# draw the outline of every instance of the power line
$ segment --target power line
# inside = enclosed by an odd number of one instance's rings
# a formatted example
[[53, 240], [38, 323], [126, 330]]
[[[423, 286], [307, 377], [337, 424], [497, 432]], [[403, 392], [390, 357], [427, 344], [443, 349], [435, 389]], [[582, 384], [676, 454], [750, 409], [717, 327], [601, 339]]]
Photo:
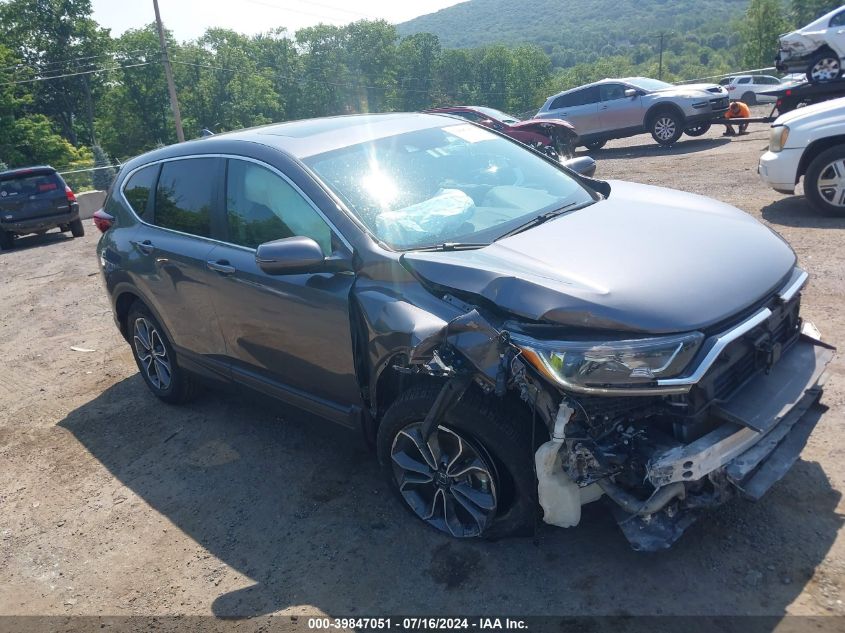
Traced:
[[20, 69], [28, 68], [34, 70], [46, 70], [46, 72], [53, 72], [58, 69], [51, 69], [47, 70], [47, 66], [54, 66], [64, 64], [76, 64], [85, 60], [96, 59], [106, 57], [112, 57], [122, 55], [131, 56], [135, 56], [139, 53], [154, 54], [154, 51], [149, 51], [145, 49], [139, 49], [132, 51], [118, 51], [88, 56], [69, 58], [47, 62], [40, 62], [28, 63], [23, 61], [16, 64], [1, 68], [0, 71]]
[[0, 83], [0, 86], [4, 86], [39, 82], [78, 76], [94, 74], [102, 72], [140, 67], [149, 65], [158, 62], [144, 62], [134, 64], [117, 66], [77, 72], [64, 74], [55, 76], [44, 77]]

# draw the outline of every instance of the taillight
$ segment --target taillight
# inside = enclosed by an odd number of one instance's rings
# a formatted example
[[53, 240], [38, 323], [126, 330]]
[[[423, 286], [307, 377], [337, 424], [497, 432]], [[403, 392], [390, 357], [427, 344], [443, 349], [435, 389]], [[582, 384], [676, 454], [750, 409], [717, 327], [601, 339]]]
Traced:
[[65, 188], [66, 197], [69, 203], [77, 202], [77, 199], [74, 193], [69, 186], [66, 185]]
[[114, 223], [114, 217], [106, 212], [102, 208], [93, 213], [93, 220], [96, 227], [101, 233], [104, 233], [112, 227]]
[[734, 90], [737, 87], [733, 85], [728, 85], [727, 88], [728, 91]]

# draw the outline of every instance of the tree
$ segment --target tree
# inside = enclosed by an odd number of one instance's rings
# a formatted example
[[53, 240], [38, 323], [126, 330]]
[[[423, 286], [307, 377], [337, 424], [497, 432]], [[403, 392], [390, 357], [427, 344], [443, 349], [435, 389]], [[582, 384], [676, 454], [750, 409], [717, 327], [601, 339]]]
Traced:
[[[161, 59], [157, 33], [154, 24], [141, 28], [127, 31], [113, 42], [114, 53], [117, 60], [135, 59], [147, 65], [117, 70], [110, 74], [111, 84], [98, 109], [97, 129], [99, 144], [112, 156], [125, 157], [134, 155], [152, 148], [158, 143], [173, 143], [176, 139]], [[172, 54], [178, 55], [179, 48], [168, 31], [168, 46]]]
[[397, 48], [398, 77], [396, 101], [397, 106], [400, 110], [409, 111], [421, 110], [430, 106], [435, 98], [436, 87], [435, 83], [438, 58], [442, 52], [438, 36], [428, 33], [419, 33], [403, 38]]
[[91, 0], [10, 0], [0, 5], [0, 22], [3, 26], [5, 44], [15, 50], [24, 64], [18, 78], [35, 79], [53, 79], [31, 82], [32, 104], [30, 110], [53, 118], [59, 124], [62, 135], [75, 145], [79, 136], [91, 142], [94, 138], [94, 123], [95, 101], [103, 89], [101, 73], [77, 74], [109, 67], [112, 63], [107, 53], [109, 40], [108, 31], [99, 27], [91, 17]]
[[507, 89], [507, 109], [516, 114], [539, 107], [547, 95], [542, 91], [551, 74], [551, 59], [537, 46], [521, 46], [512, 50]]
[[102, 148], [98, 145], [94, 145], [92, 148], [94, 159], [94, 168], [92, 180], [94, 189], [102, 191], [106, 191], [111, 186], [116, 174], [110, 160]]
[[776, 53], [778, 44], [778, 36], [788, 29], [781, 0], [750, 0], [745, 18], [741, 23], [739, 29], [742, 39], [742, 43], [744, 64], [749, 68], [765, 67], [771, 65]]
[[840, 6], [841, 4], [840, 0], [792, 0], [790, 7], [791, 17], [796, 27], [800, 28]]

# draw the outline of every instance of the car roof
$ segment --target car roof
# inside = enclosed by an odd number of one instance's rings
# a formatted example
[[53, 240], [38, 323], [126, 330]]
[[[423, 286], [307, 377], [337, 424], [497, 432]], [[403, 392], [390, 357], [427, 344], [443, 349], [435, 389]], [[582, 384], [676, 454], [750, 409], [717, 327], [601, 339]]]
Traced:
[[41, 166], [36, 166], [17, 168], [4, 171], [0, 171], [0, 178], [6, 178], [12, 176], [25, 175], [33, 173], [56, 173], [56, 170], [50, 166], [46, 165], [39, 165]]
[[636, 76], [637, 77], [611, 78], [607, 78], [565, 90], [555, 94], [550, 98], [554, 98], [577, 90], [610, 83], [629, 83], [633, 80], [642, 79], [647, 79], [649, 78]]
[[387, 114], [361, 114], [309, 119], [273, 124], [223, 133], [170, 146], [144, 154], [126, 164], [129, 169], [152, 161], [199, 153], [209, 153], [210, 148], [231, 141], [242, 141], [256, 143], [279, 150], [296, 158], [301, 159], [357, 144], [409, 132], [457, 124], [454, 118], [445, 113], [391, 113]]

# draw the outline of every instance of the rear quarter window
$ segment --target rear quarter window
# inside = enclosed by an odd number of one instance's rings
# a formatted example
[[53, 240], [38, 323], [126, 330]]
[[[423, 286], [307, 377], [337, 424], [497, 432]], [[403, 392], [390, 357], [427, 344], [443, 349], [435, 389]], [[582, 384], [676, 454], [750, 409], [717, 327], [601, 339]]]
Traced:
[[150, 200], [150, 194], [155, 185], [156, 178], [158, 173], [158, 165], [151, 165], [141, 169], [129, 177], [123, 189], [124, 196], [134, 212], [141, 218], [149, 220], [151, 215], [149, 202]]

